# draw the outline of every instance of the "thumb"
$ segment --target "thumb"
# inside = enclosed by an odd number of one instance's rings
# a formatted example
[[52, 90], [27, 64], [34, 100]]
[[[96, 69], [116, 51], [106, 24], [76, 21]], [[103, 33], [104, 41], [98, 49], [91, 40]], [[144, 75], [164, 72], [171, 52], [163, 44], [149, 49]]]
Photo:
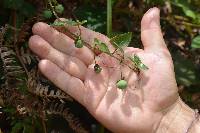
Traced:
[[149, 9], [144, 15], [141, 22], [141, 38], [144, 48], [145, 51], [156, 51], [164, 48], [165, 49], [166, 47], [161, 30], [160, 25], [160, 10], [158, 8], [154, 7], [154, 8]]

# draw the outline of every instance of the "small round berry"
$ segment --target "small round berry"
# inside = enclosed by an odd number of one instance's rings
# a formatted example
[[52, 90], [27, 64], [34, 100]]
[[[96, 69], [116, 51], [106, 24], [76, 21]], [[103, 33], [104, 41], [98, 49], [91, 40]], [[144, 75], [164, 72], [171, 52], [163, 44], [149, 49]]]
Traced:
[[50, 19], [52, 16], [52, 12], [49, 10], [44, 10], [43, 13], [43, 17], [47, 19]]
[[83, 46], [83, 42], [79, 36], [75, 41], [75, 47], [78, 48], [82, 48]]
[[125, 80], [119, 80], [116, 84], [118, 88], [124, 90], [122, 89], [126, 89], [127, 85], [127, 81]]
[[55, 11], [60, 14], [62, 14], [64, 10], [64, 8], [62, 4], [58, 4], [55, 8]]
[[101, 65], [95, 64], [94, 66], [94, 70], [96, 73], [100, 73], [102, 70], [103, 69], [99, 66]]

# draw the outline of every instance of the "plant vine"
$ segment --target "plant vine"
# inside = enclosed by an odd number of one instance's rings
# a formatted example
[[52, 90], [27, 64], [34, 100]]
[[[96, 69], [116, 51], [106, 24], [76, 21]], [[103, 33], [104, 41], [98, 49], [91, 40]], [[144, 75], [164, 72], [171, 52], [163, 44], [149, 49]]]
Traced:
[[[75, 47], [77, 48], [81, 48], [84, 46], [88, 48], [95, 53], [94, 58], [95, 61], [94, 70], [97, 74], [101, 72], [102, 68], [103, 67], [96, 63], [96, 56], [97, 56], [102, 53], [106, 54], [112, 58], [117, 59], [120, 63], [120, 65], [124, 65], [129, 67], [129, 68], [139, 74], [141, 70], [147, 70], [148, 68], [141, 60], [138, 55], [135, 54], [130, 56], [126, 56], [124, 50], [124, 48], [128, 46], [130, 44], [132, 37], [132, 33], [130, 32], [117, 35], [111, 38], [110, 39], [110, 44], [107, 44], [103, 42], [96, 38], [95, 37], [92, 45], [84, 41], [81, 37], [81, 30], [80, 26], [87, 22], [86, 20], [83, 21], [67, 19], [63, 20], [60, 19], [57, 13], [61, 14], [63, 12], [57, 11], [58, 6], [61, 7], [61, 4], [55, 3], [54, 0], [48, 0], [48, 3], [50, 8], [57, 20], [52, 24], [50, 25], [54, 28], [55, 28], [59, 27], [64, 29], [64, 31], [59, 31], [61, 32], [68, 35], [68, 36], [74, 40], [75, 40]], [[126, 82], [122, 75], [121, 78], [118, 82], [117, 80], [116, 86], [120, 89], [125, 89], [127, 86], [127, 80]], [[79, 32], [77, 36], [76, 34], [68, 30], [68, 26], [77, 26]], [[114, 49], [112, 53], [108, 47], [111, 44]]]

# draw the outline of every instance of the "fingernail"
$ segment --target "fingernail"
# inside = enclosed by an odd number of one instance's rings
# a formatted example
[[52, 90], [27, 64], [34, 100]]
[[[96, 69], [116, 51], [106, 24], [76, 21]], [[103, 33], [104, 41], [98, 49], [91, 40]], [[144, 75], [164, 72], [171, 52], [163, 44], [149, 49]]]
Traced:
[[155, 8], [151, 8], [151, 9], [147, 11], [147, 14], [149, 18], [149, 28], [155, 28], [160, 27], [160, 10], [158, 8], [154, 7]]

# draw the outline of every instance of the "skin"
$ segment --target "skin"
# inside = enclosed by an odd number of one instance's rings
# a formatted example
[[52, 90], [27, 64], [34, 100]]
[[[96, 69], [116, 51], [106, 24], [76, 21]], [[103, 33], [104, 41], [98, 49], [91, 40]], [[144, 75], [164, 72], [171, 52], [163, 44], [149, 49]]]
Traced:
[[[159, 9], [155, 8], [151, 8], [144, 15], [141, 22], [141, 38], [144, 49], [140, 49], [131, 47], [125, 48], [125, 56], [137, 54], [141, 59], [143, 63], [149, 67], [149, 70], [143, 71], [138, 75], [133, 71], [124, 65], [120, 66], [119, 62], [111, 57], [101, 53], [97, 61], [102, 67], [102, 71], [98, 74], [95, 73], [93, 68], [94, 64], [94, 53], [86, 47], [79, 49], [74, 47], [74, 40], [50, 27], [50, 26], [44, 23], [38, 23], [33, 26], [33, 35], [29, 41], [29, 47], [42, 59], [39, 64], [39, 67], [42, 73], [50, 80], [61, 89], [70, 95], [87, 108], [90, 113], [107, 128], [114, 132], [125, 133], [145, 133], [156, 132], [161, 120], [172, 105], [177, 101], [178, 97], [177, 87], [174, 72], [173, 64], [171, 56], [165, 44], [160, 27], [160, 22]], [[82, 27], [81, 26], [82, 35], [82, 39], [91, 44], [96, 37], [103, 42], [109, 44], [109, 38], [101, 34]], [[123, 91], [116, 87], [116, 82], [121, 79], [121, 71], [123, 76], [128, 82], [128, 87]], [[68, 26], [68, 28], [71, 32], [78, 33], [77, 27]], [[112, 52], [114, 50], [111, 45], [107, 45]]]

